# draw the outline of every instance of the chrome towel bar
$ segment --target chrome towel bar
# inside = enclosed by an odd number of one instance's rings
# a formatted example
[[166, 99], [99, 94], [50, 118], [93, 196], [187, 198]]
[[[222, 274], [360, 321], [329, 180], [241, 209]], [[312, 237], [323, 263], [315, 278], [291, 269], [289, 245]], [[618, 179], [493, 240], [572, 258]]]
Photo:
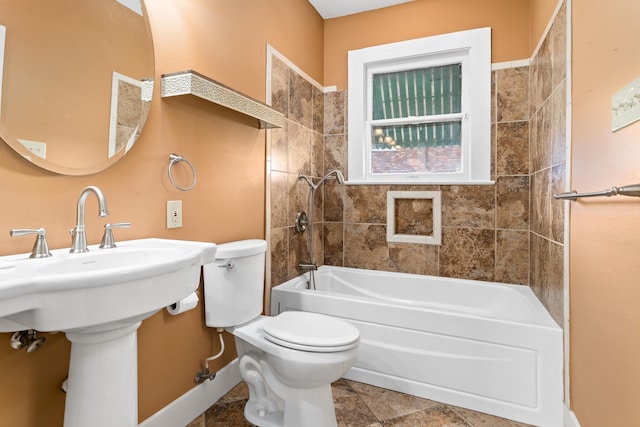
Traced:
[[586, 197], [608, 197], [620, 195], [640, 197], [640, 184], [633, 184], [620, 187], [614, 187], [601, 191], [580, 193], [573, 191], [557, 194], [553, 196], [556, 199], [575, 201], [579, 198]]

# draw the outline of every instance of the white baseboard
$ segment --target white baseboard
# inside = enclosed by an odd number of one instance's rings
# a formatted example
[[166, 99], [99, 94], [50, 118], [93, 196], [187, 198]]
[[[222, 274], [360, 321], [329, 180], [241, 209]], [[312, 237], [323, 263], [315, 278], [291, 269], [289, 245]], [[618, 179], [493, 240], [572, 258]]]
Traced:
[[567, 427], [581, 427], [579, 422], [574, 412], [570, 410], [567, 406], [565, 406], [564, 419], [564, 426]]
[[203, 413], [224, 395], [241, 382], [241, 379], [238, 367], [238, 358], [218, 371], [214, 379], [206, 381], [188, 391], [178, 398], [139, 424], [139, 427], [178, 427], [185, 426], [198, 416]]

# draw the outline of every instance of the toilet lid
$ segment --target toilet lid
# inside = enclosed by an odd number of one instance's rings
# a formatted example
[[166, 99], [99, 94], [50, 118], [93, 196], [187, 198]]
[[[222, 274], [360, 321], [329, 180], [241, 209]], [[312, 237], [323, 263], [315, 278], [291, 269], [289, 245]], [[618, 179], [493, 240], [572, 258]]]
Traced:
[[343, 320], [315, 313], [291, 311], [286, 311], [277, 316], [266, 319], [263, 325], [263, 332], [266, 339], [276, 344], [293, 349], [316, 352], [333, 352], [346, 350], [355, 347], [359, 341], [359, 330], [350, 324]]

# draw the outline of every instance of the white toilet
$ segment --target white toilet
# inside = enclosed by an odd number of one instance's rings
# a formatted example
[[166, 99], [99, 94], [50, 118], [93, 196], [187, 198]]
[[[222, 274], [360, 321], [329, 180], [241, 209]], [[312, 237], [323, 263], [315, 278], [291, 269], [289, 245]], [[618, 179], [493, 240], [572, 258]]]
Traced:
[[218, 245], [215, 263], [204, 265], [204, 283], [206, 322], [209, 327], [225, 328], [235, 336], [241, 376], [249, 386], [250, 397], [244, 411], [247, 420], [261, 427], [325, 427], [337, 425], [330, 384], [341, 377], [351, 368], [358, 354], [359, 330], [345, 321], [324, 315], [305, 312], [286, 312], [274, 317], [262, 316], [266, 243], [264, 240], [246, 240]]

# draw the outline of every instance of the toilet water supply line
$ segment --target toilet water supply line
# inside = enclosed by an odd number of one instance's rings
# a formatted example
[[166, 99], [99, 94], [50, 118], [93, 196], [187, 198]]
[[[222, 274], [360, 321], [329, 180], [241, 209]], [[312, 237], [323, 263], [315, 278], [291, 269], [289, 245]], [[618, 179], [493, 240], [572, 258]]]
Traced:
[[206, 380], [214, 380], [216, 372], [210, 373], [208, 366], [209, 362], [218, 358], [221, 357], [225, 350], [225, 346], [222, 333], [224, 332], [224, 328], [216, 328], [218, 335], [220, 343], [220, 348], [219, 352], [214, 355], [207, 358], [204, 362], [205, 367], [204, 370], [199, 370], [196, 374], [194, 380], [196, 384], [200, 384]]

